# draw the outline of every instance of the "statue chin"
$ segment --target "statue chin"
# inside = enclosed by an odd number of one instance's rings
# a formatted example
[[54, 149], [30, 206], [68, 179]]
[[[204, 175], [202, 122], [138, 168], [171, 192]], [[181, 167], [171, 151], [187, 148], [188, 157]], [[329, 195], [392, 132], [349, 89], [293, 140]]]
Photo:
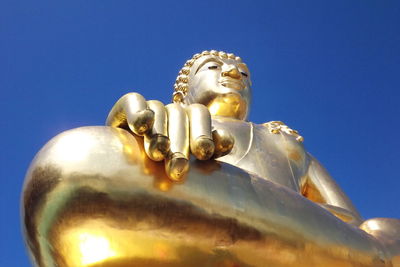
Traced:
[[239, 94], [235, 93], [229, 93], [225, 94], [219, 95], [209, 102], [207, 105], [211, 115], [216, 116], [220, 116], [233, 118], [241, 120], [244, 120], [246, 116], [248, 111], [247, 104], [243, 98]]
[[322, 208], [294, 192], [229, 165], [212, 161], [202, 162], [193, 161], [185, 182], [178, 184], [170, 181], [164, 171], [164, 164], [151, 161], [146, 157], [140, 139], [121, 129], [100, 126], [74, 129], [58, 135], [42, 148], [33, 161], [27, 174], [22, 197], [22, 222], [27, 245], [34, 263], [39, 266], [265, 266], [389, 266], [391, 259], [381, 244], [371, 236], [341, 221]]

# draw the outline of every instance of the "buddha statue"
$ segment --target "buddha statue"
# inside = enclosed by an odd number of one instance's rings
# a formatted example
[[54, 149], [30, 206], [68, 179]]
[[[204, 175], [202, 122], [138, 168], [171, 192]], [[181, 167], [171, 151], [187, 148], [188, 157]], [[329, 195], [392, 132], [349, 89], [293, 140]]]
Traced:
[[233, 54], [211, 50], [194, 55], [179, 72], [174, 88], [173, 103], [166, 105], [156, 100], [148, 101], [139, 93], [129, 93], [120, 98], [111, 110], [106, 121], [107, 126], [82, 127], [61, 133], [46, 144], [36, 156], [27, 173], [22, 200], [22, 222], [27, 246], [33, 263], [38, 266], [263, 266], [400, 266], [400, 220], [385, 218], [363, 220], [349, 199], [319, 162], [305, 150], [302, 135], [278, 120], [258, 125], [247, 121], [251, 100], [251, 77], [247, 66], [241, 59]]

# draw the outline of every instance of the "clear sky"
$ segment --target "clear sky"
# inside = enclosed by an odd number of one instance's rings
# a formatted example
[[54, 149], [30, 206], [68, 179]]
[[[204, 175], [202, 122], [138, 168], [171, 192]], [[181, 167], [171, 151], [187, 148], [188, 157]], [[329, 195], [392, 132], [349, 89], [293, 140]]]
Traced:
[[2, 216], [0, 222], [1, 249], [0, 266], [29, 266], [20, 231], [19, 201], [24, 175], [34, 155], [50, 138], [67, 129], [90, 125], [103, 125], [109, 110], [117, 99], [125, 93], [132, 91], [140, 92], [148, 99], [157, 99], [169, 104], [173, 83], [182, 64], [195, 53], [211, 49], [237, 53], [248, 65], [252, 75], [254, 95], [250, 120], [259, 123], [275, 120], [283, 121], [304, 135], [306, 148], [321, 161], [348, 195], [365, 218], [378, 217], [400, 217], [399, 197], [400, 175], [398, 171], [400, 155], [400, 92], [400, 6], [398, 1], [341, 0], [333, 1], [242, 1], [63, 1], [32, 1], [4, 0], [0, 3], [0, 101], [2, 110], [0, 168], [2, 183], [0, 190]]

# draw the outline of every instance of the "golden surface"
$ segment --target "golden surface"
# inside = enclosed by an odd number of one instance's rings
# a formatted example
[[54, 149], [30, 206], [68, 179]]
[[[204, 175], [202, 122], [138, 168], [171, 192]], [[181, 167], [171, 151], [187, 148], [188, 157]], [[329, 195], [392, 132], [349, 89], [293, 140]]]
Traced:
[[218, 116], [230, 117], [239, 119], [245, 117], [247, 111], [246, 109], [246, 105], [242, 98], [241, 98], [236, 94], [228, 94], [220, 96], [219, 96], [214, 99], [207, 105], [210, 111], [211, 115]]
[[148, 130], [153, 128], [154, 118], [154, 112], [147, 108], [147, 104], [144, 98], [140, 94], [134, 93], [128, 93], [117, 102], [114, 106], [109, 115], [107, 119], [106, 124], [114, 127], [120, 127], [125, 128], [129, 125], [130, 130], [131, 130], [136, 134], [141, 136], [145, 134]]
[[173, 184], [165, 174], [163, 164], [149, 160], [143, 150], [143, 143], [125, 130], [107, 127], [86, 127], [67, 131], [54, 138], [37, 154], [27, 174], [23, 195], [22, 214], [26, 241], [33, 260], [39, 266], [253, 266], [390, 266], [390, 255], [379, 242], [367, 234], [341, 221], [323, 209], [293, 191], [242, 171], [230, 165], [213, 161], [207, 162], [192, 162], [192, 167], [185, 183]]
[[147, 101], [147, 108], [152, 110], [154, 113], [154, 121], [153, 126], [149, 133], [144, 136], [144, 146], [146, 153], [152, 160], [159, 161], [164, 160], [168, 155], [170, 148], [170, 141], [168, 137], [168, 127], [167, 112], [164, 106], [164, 104], [159, 101], [154, 100], [150, 101]]
[[189, 67], [189, 71], [186, 76], [188, 91], [181, 91], [179, 85], [175, 84], [175, 89], [181, 96], [178, 101], [186, 105], [188, 104], [199, 103], [207, 106], [212, 116], [220, 116], [243, 120], [247, 118], [249, 111], [251, 99], [251, 84], [250, 73], [245, 63], [241, 62], [240, 58], [234, 57], [225, 57], [226, 53], [222, 52], [214, 53], [205, 50], [200, 57], [194, 56], [190, 61], [191, 65], [184, 64]]
[[305, 184], [302, 187], [302, 192], [301, 192], [303, 196], [312, 201], [318, 203], [323, 203], [327, 202], [325, 200], [314, 184], [313, 185], [312, 181], [307, 180]]
[[300, 134], [277, 120], [260, 125], [246, 121], [251, 100], [251, 83], [249, 70], [239, 57], [232, 54], [210, 50], [195, 55], [182, 67], [175, 84], [174, 103], [166, 106], [159, 101], [147, 100], [139, 93], [129, 93], [120, 98], [110, 112], [106, 124], [114, 127], [86, 127], [65, 132], [54, 138], [37, 154], [27, 174], [23, 192], [22, 215], [26, 241], [33, 260], [37, 266], [288, 266], [400, 266], [400, 220], [380, 218], [364, 221], [349, 199], [321, 164], [305, 150]]
[[299, 135], [298, 131], [294, 130], [290, 128], [282, 122], [280, 121], [272, 121], [262, 124], [264, 125], [268, 128], [271, 133], [278, 134], [282, 132], [293, 136], [296, 137], [296, 140], [301, 142], [305, 141], [303, 137]]
[[192, 104], [185, 109], [187, 113], [190, 125], [189, 124], [190, 134], [190, 149], [191, 153], [195, 155], [197, 159], [202, 160], [206, 160], [210, 159], [213, 155], [215, 150], [214, 142], [212, 138], [211, 123], [211, 116], [208, 110], [204, 105], [198, 104]]
[[[179, 71], [178, 76], [174, 85], [174, 89], [175, 91], [173, 95], [173, 102], [182, 102], [187, 95], [190, 87], [194, 87], [191, 84], [189, 87], [189, 75], [193, 77], [193, 72], [192, 70], [197, 60], [200, 59], [201, 61], [200, 67], [207, 63], [213, 59], [224, 62], [238, 62], [248, 76], [250, 75], [246, 65], [241, 62], [241, 58], [231, 53], [226, 53], [222, 51], [210, 50], [212, 51], [204, 51], [195, 55], [185, 63], [184, 67]], [[240, 73], [237, 69], [231, 69], [222, 74], [225, 78], [227, 73], [231, 72], [232, 76], [236, 76], [236, 80], [240, 78], [239, 72]], [[198, 71], [199, 67], [194, 70], [196, 75]], [[206, 59], [203, 61], [201, 60]]]

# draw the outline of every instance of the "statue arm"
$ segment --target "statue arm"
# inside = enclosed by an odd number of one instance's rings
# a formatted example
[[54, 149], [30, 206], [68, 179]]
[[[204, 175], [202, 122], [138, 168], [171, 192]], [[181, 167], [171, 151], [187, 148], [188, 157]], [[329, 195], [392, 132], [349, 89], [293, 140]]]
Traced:
[[302, 183], [301, 189], [304, 196], [320, 205], [342, 220], [358, 227], [363, 221], [360, 215], [350, 200], [339, 186], [333, 179], [319, 161], [309, 154], [306, 155], [310, 158], [306, 176]]

